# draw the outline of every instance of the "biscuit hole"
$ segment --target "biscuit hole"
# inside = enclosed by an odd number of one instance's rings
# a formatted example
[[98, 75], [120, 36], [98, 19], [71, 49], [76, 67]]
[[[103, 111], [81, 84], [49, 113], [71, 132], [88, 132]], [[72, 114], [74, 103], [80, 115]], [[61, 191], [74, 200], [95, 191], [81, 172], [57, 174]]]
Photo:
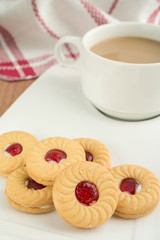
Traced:
[[99, 193], [97, 188], [95, 184], [91, 182], [85, 181], [83, 181], [78, 184], [77, 185], [75, 189], [75, 194], [78, 201], [82, 204], [86, 206], [90, 206], [96, 203], [99, 197]]
[[89, 152], [85, 151], [86, 161], [88, 161], [92, 162], [93, 160], [93, 155]]
[[53, 149], [49, 151], [48, 151], [45, 156], [45, 160], [50, 163], [60, 163], [64, 161], [67, 157], [66, 153], [64, 151], [57, 149]]
[[4, 149], [4, 154], [7, 156], [12, 156], [13, 157], [18, 155], [22, 152], [23, 148], [21, 144], [17, 143], [15, 143], [7, 145]]
[[127, 192], [129, 194], [134, 195], [140, 192], [142, 188], [141, 184], [135, 179], [133, 178], [126, 178], [122, 180], [119, 186], [119, 187], [122, 192]]
[[45, 188], [46, 186], [43, 185], [38, 183], [31, 178], [29, 177], [27, 180], [26, 178], [25, 185], [28, 189], [37, 190]]

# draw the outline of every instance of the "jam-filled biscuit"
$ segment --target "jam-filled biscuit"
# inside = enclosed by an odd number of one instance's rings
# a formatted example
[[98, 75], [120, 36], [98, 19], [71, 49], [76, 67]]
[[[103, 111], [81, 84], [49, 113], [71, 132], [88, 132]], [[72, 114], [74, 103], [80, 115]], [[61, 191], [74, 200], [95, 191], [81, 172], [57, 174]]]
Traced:
[[13, 132], [8, 132], [1, 135], [0, 138], [0, 175], [6, 177], [13, 171], [19, 167], [25, 165], [25, 155], [34, 144], [38, 142], [36, 138], [28, 133], [20, 131], [11, 131]]
[[133, 165], [121, 165], [110, 169], [110, 171], [112, 175], [115, 179], [120, 192], [118, 204], [115, 213], [115, 215], [125, 218], [136, 218], [144, 216], [148, 214], [154, 210], [158, 203], [160, 199], [160, 183], [158, 179], [156, 178], [154, 174], [145, 168], [139, 166]]
[[73, 140], [76, 141], [80, 143], [83, 148], [84, 148], [86, 157], [86, 161], [94, 162], [99, 164], [105, 167], [110, 168], [111, 164], [111, 161], [109, 151], [105, 145], [98, 141], [94, 139], [86, 138], [78, 138]]
[[30, 176], [36, 181], [42, 184], [52, 186], [54, 182], [56, 177], [62, 169], [71, 164], [78, 161], [85, 161], [85, 154], [83, 149], [80, 144], [71, 140], [67, 138], [59, 137], [55, 137], [53, 138], [48, 138], [43, 140], [39, 142], [33, 147], [31, 152], [26, 156], [26, 162], [27, 170]]
[[62, 218], [68, 223], [76, 227], [83, 228], [93, 228], [102, 224], [106, 222], [113, 214], [117, 205], [118, 199], [118, 188], [112, 176], [108, 170], [104, 167], [98, 164], [85, 161], [72, 164], [63, 170], [57, 177], [54, 184], [53, 189], [53, 200], [57, 211]]
[[32, 179], [31, 179], [26, 170], [26, 167], [20, 167], [9, 175], [6, 182], [6, 194], [8, 201], [12, 206], [18, 210], [29, 213], [43, 213], [48, 212], [53, 210], [54, 208], [52, 197], [52, 188], [47, 186], [42, 185], [36, 182]]

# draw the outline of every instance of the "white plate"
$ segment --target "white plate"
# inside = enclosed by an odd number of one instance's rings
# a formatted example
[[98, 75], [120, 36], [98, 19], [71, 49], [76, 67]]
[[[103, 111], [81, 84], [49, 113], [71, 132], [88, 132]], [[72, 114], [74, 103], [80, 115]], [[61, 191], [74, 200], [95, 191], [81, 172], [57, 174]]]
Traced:
[[[160, 180], [160, 117], [151, 120], [140, 122], [126, 122], [115, 120], [108, 118], [95, 109], [87, 99], [83, 96], [80, 86], [80, 78], [76, 71], [69, 69], [54, 67], [51, 68], [37, 80], [33, 84], [11, 107], [0, 119], [0, 134], [14, 130], [20, 130], [28, 132], [35, 136], [40, 140], [52, 136], [61, 136], [70, 138], [83, 137], [95, 138], [104, 143], [110, 151], [112, 163], [112, 166], [123, 164], [137, 164], [145, 167], [151, 170]], [[29, 239], [47, 239], [68, 239], [117, 240], [139, 240], [143, 239], [148, 240], [152, 239], [156, 240], [160, 239], [160, 231], [159, 227], [160, 219], [160, 203], [154, 212], [147, 216], [137, 219], [131, 220], [127, 220], [116, 217], [113, 217], [103, 225], [97, 228], [88, 230], [77, 229], [69, 225], [62, 220], [55, 211], [45, 214], [39, 215], [35, 215], [23, 213], [16, 210], [9, 205], [5, 196], [5, 180], [1, 176], [0, 181], [0, 239]]]

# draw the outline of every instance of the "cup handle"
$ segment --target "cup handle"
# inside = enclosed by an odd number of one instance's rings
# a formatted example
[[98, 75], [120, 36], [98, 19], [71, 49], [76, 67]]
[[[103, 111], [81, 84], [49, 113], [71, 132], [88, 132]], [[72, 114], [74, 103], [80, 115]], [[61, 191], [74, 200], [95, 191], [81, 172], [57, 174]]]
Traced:
[[61, 38], [57, 41], [57, 42], [55, 46], [54, 51], [55, 56], [59, 63], [60, 63], [65, 66], [69, 66], [75, 68], [79, 68], [80, 66], [81, 57], [78, 57], [75, 61], [72, 59], [70, 59], [66, 58], [62, 50], [62, 46], [67, 43], [67, 44], [71, 44], [75, 45], [78, 50], [81, 56], [82, 43], [82, 39], [81, 37], [69, 36], [65, 36]]

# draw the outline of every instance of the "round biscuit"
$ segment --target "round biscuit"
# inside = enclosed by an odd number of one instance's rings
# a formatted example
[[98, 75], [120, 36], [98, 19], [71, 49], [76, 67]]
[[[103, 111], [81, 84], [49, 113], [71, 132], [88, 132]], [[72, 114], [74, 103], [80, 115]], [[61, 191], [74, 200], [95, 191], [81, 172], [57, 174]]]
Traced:
[[88, 138], [78, 138], [73, 140], [76, 141], [83, 147], [85, 152], [88, 152], [92, 154], [93, 158], [93, 162], [97, 163], [105, 167], [110, 168], [111, 166], [111, 160], [109, 151], [105, 145], [97, 140]]
[[[33, 212], [33, 209], [35, 213], [46, 212], [53, 210], [54, 208], [52, 197], [52, 187], [45, 186], [47, 187], [38, 190], [30, 189], [26, 186], [26, 180], [30, 177], [27, 172], [25, 167], [20, 167], [9, 175], [6, 182], [6, 187], [5, 192], [8, 200], [11, 205], [18, 209], [22, 211]], [[38, 211], [36, 210], [39, 209]]]
[[[28, 171], [32, 177], [34, 179], [40, 183], [48, 183], [46, 184], [52, 187], [56, 177], [60, 172], [62, 170], [69, 165], [75, 162], [84, 161], [85, 161], [85, 154], [83, 149], [80, 144], [71, 140], [67, 138], [59, 137], [54, 137], [52, 138], [48, 138], [41, 141], [34, 145], [34, 146], [31, 151], [27, 154], [26, 159], [26, 166]], [[65, 152], [67, 156], [65, 160], [63, 162], [57, 163], [51, 163], [46, 161], [45, 158], [46, 153], [53, 149], [57, 149], [61, 150]]]
[[[24, 166], [25, 164], [25, 155], [30, 149], [34, 144], [38, 142], [36, 138], [30, 134], [25, 132], [19, 131], [11, 131], [13, 132], [8, 132], [1, 135], [0, 138], [0, 175], [6, 177], [13, 171], [21, 166]], [[22, 145], [23, 149], [21, 153], [15, 156], [10, 156], [5, 155], [5, 150], [6, 146], [13, 144], [15, 143], [18, 143]]]
[[[113, 214], [117, 205], [118, 199], [118, 189], [116, 184], [112, 176], [108, 170], [104, 167], [98, 164], [85, 161], [86, 162], [79, 162], [71, 165], [63, 170], [57, 177], [53, 187], [53, 198], [56, 210], [63, 219], [68, 223], [76, 227], [83, 228], [92, 228], [100, 225], [106, 222]], [[97, 188], [99, 193], [99, 197], [97, 201], [93, 205], [87, 206], [80, 203], [77, 199], [75, 195], [75, 189], [77, 185], [83, 181], [87, 181], [91, 182], [95, 184]]]
[[121, 165], [110, 169], [110, 171], [112, 175], [116, 181], [118, 188], [120, 185], [122, 180], [128, 178], [132, 178], [138, 181], [141, 185], [141, 191], [133, 195], [130, 194], [126, 192], [121, 192], [119, 187], [119, 199], [117, 207], [115, 211], [115, 215], [125, 218], [136, 218], [144, 216], [148, 214], [153, 211], [156, 207], [160, 199], [160, 183], [158, 179], [156, 178], [154, 174], [147, 169], [140, 166], [134, 165]]

